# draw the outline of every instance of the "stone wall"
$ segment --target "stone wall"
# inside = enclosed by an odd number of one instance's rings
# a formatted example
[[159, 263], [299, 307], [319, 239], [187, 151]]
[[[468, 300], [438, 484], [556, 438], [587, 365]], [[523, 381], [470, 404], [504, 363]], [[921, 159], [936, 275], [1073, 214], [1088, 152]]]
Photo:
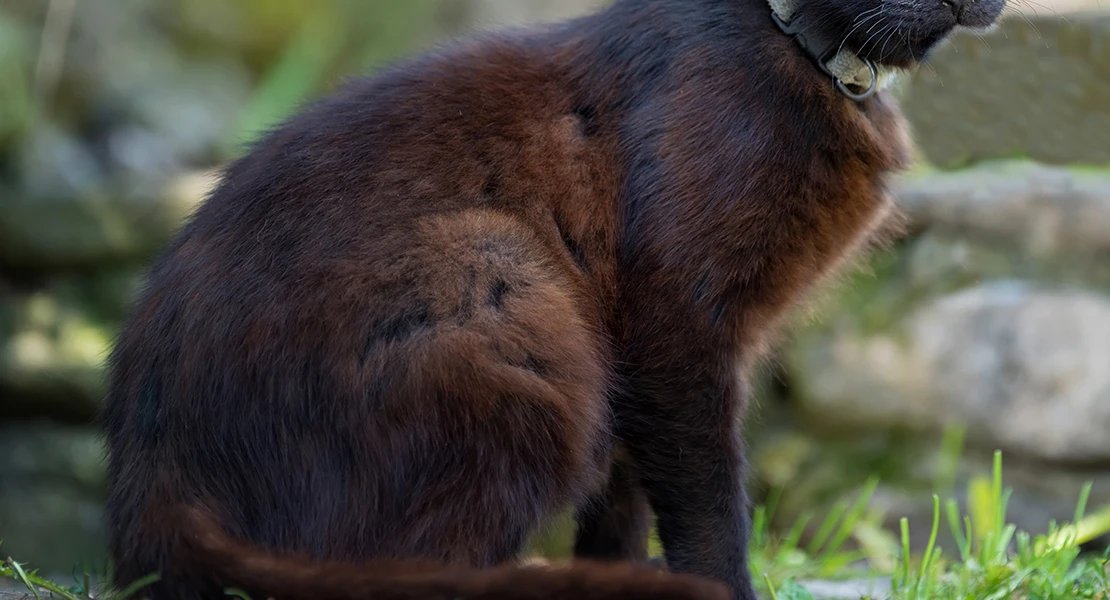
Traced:
[[[882, 489], [892, 521], [909, 513], [921, 528], [930, 523], [931, 488], [939, 477], [936, 434], [948, 427], [966, 427], [966, 451], [952, 491], [963, 500], [969, 475], [986, 472], [994, 449], [1004, 450], [1007, 483], [1015, 486], [1014, 519], [1024, 529], [1044, 532], [1050, 520], [1069, 520], [1084, 482], [1094, 481], [1092, 506], [1110, 504], [1110, 358], [1110, 171], [1095, 173], [1023, 162], [986, 164], [952, 173], [933, 173], [905, 179], [897, 196], [917, 227], [893, 252], [876, 257], [869, 272], [856, 274], [822, 302], [820, 321], [797, 332], [782, 356], [790, 412], [797, 427], [776, 444], [801, 435], [835, 446], [846, 440], [875, 439], [889, 485]], [[779, 478], [804, 480], [811, 474], [844, 473], [843, 458], [814, 443]], [[802, 485], [791, 503], [801, 506], [822, 493]], [[826, 493], [846, 483], [844, 479], [827, 482]], [[772, 444], [762, 449], [770, 460], [777, 455]]]
[[932, 67], [916, 72], [903, 108], [916, 126], [915, 137], [930, 162], [940, 167], [958, 167], [988, 159], [1024, 158], [1054, 164], [1110, 164], [1110, 144], [1107, 140], [1110, 129], [1110, 13], [1080, 13], [1057, 18], [1008, 19], [990, 36], [961, 35], [940, 49], [931, 61]]
[[[1067, 516], [1082, 479], [1095, 478], [1097, 500], [1110, 500], [1110, 450], [1102, 433], [1109, 425], [1110, 291], [1110, 174], [1048, 167], [1028, 161], [942, 173], [930, 170], [904, 180], [898, 197], [914, 219], [914, 232], [896, 250], [875, 260], [874, 274], [854, 277], [826, 300], [822, 317], [799, 331], [783, 354], [783, 397], [767, 401], [755, 460], [763, 482], [789, 485], [786, 507], [825, 503], [874, 472], [899, 473], [879, 498], [897, 514], [919, 510], [913, 500], [933, 481], [934, 455], [915, 438], [961, 420], [970, 424], [967, 475], [996, 446], [1012, 452], [1022, 524], [1036, 530], [1051, 516]], [[112, 17], [160, 5], [157, 0], [116, 0], [83, 9], [69, 53], [77, 63], [58, 85], [67, 94], [51, 119], [35, 118], [25, 130], [0, 129], [0, 452], [0, 531], [4, 552], [49, 571], [103, 558], [104, 534], [99, 508], [104, 496], [103, 455], [94, 424], [104, 389], [102, 364], [145, 266], [211, 183], [239, 107], [261, 103], [251, 90], [258, 76], [250, 66], [267, 48], [259, 41], [242, 52], [187, 57], [163, 38], [138, 29], [140, 20]], [[976, 52], [977, 38], [964, 37], [943, 53], [902, 92], [926, 156], [941, 166], [965, 166], [980, 159], [1024, 155], [1041, 162], [1107, 164], [1104, 91], [1110, 62], [1104, 18], [1072, 17], [1070, 26], [1053, 17], [1013, 23], [985, 37], [993, 52]], [[563, 17], [597, 1], [461, 0], [442, 4], [435, 16], [447, 31]], [[0, 52], [0, 69], [28, 68], [32, 57]], [[214, 46], [224, 33], [198, 30], [188, 35]], [[103, 51], [127, 46], [141, 58]], [[0, 90], [0, 112], [15, 106]], [[20, 10], [33, 11], [35, 3], [19, 2]]]

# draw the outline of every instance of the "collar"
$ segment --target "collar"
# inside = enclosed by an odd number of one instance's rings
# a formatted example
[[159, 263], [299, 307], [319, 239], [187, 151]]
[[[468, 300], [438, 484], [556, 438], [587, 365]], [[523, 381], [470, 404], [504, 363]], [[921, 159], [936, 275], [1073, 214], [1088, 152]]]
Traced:
[[836, 40], [825, 39], [791, 22], [797, 8], [797, 0], [768, 0], [774, 21], [783, 32], [793, 37], [798, 44], [812, 57], [823, 72], [833, 78], [837, 89], [850, 99], [861, 102], [893, 84], [898, 74], [898, 69], [878, 65], [847, 50]]

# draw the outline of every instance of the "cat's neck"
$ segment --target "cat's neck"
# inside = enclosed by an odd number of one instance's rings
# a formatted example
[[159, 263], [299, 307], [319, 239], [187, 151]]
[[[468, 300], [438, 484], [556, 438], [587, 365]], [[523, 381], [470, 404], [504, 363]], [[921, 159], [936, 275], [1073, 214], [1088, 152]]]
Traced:
[[[862, 100], [893, 86], [902, 70], [863, 59], [842, 45], [841, 39], [831, 39], [806, 23], [815, 20], [822, 21], [819, 15], [801, 15], [803, 0], [615, 0], [606, 12], [625, 15], [626, 19], [672, 42], [692, 34], [704, 39], [717, 38], [724, 32], [754, 39], [753, 30], [765, 31], [765, 25], [777, 20], [778, 26], [767, 31], [794, 41], [805, 52], [815, 72], [824, 76], [829, 84], [847, 97]], [[643, 39], [626, 32], [605, 31], [605, 35], [623, 37], [624, 43], [633, 45]]]
[[854, 100], [862, 101], [891, 86], [896, 80], [901, 70], [885, 66], [860, 57], [837, 40], [826, 36], [806, 26], [804, 21], [795, 19], [798, 11], [799, 0], [767, 0], [768, 6], [776, 23], [783, 33], [792, 37], [811, 57], [816, 67], [831, 77], [838, 91]]

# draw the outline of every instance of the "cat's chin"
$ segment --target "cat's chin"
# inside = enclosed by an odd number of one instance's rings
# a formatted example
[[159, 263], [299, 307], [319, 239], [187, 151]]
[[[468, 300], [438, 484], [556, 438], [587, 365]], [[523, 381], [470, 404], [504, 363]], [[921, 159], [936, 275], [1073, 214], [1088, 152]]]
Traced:
[[902, 70], [911, 70], [915, 69], [928, 59], [933, 52], [946, 40], [955, 34], [962, 31], [971, 32], [981, 35], [994, 31], [1000, 26], [996, 21], [983, 26], [973, 25], [959, 25], [937, 32], [913, 45], [893, 49], [887, 48], [881, 53], [883, 57], [875, 56], [868, 56], [868, 52], [860, 54], [887, 68]]
[[996, 21], [989, 24], [981, 26], [962, 26], [957, 27], [957, 30], [962, 30], [981, 35], [993, 32], [1000, 27], [1000, 23]]
[[933, 31], [917, 39], [895, 46], [877, 46], [864, 49], [859, 55], [887, 68], [907, 70], [914, 69], [927, 59], [935, 49], [957, 29], [956, 27], [945, 27]]
[[[839, 19], [830, 27], [845, 28], [851, 33], [835, 36], [846, 40], [859, 56], [888, 68], [912, 69], [922, 62], [946, 39], [959, 30], [982, 31], [995, 27], [1005, 5], [1005, 0], [836, 0], [806, 0], [807, 6], [839, 12]], [[856, 12], [844, 14], [846, 6]], [[815, 18], [814, 22], [823, 23]]]

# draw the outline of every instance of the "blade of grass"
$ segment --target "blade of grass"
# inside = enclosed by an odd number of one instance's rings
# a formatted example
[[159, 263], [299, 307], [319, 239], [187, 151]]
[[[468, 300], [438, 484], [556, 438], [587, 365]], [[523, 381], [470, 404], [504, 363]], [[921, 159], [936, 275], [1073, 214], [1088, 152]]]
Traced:
[[941, 443], [938, 459], [938, 464], [934, 487], [939, 492], [949, 494], [954, 489], [959, 469], [959, 462], [962, 455], [966, 434], [966, 427], [961, 425], [946, 428]]
[[25, 586], [35, 599], [40, 598], [38, 591], [40, 589], [50, 592], [51, 597], [58, 596], [66, 600], [83, 600], [70, 591], [63, 587], [57, 584], [39, 577], [36, 572], [26, 572], [19, 563], [17, 563], [12, 559], [8, 557], [8, 562], [10, 568], [7, 573], [2, 573], [18, 581]]
[[40, 41], [39, 54], [35, 69], [35, 103], [41, 110], [45, 110], [53, 96], [62, 72], [68, 43], [76, 9], [76, 0], [50, 0], [47, 4], [47, 13]]
[[274, 126], [285, 118], [311, 95], [322, 84], [329, 67], [343, 47], [345, 28], [335, 26], [337, 18], [332, 10], [327, 10], [329, 3], [321, 3], [322, 10], [313, 12], [311, 17], [303, 24], [297, 36], [285, 50], [275, 65], [263, 78], [254, 94], [240, 114], [239, 121], [225, 144], [225, 152], [234, 156], [241, 143], [251, 141], [260, 133]]
[[781, 502], [782, 496], [784, 492], [784, 488], [776, 486], [771, 489], [763, 505], [768, 523], [772, 522], [777, 513], [778, 506]]
[[436, 0], [409, 0], [405, 3], [383, 4], [375, 18], [377, 26], [369, 37], [369, 42], [359, 55], [356, 67], [359, 71], [371, 70], [391, 60], [415, 46], [428, 28], [428, 23], [434, 20], [438, 6]]
[[35, 101], [31, 74], [28, 64], [31, 53], [31, 33], [25, 24], [0, 11], [0, 144], [6, 143], [9, 137], [17, 139], [27, 134], [32, 128], [37, 118], [38, 105]]
[[926, 576], [931, 564], [936, 544], [937, 535], [939, 530], [940, 516], [940, 500], [938, 495], [933, 495], [933, 502], [934, 507], [933, 514], [933, 522], [929, 539], [923, 556], [921, 560], [920, 573], [914, 589], [914, 595], [918, 598], [920, 591], [920, 585], [926, 580]]
[[816, 555], [832, 534], [839, 520], [848, 509], [848, 503], [842, 500], [836, 503], [825, 518], [807, 547], [806, 552], [810, 555]]
[[954, 499], [950, 499], [946, 503], [945, 507], [947, 520], [949, 524], [953, 538], [956, 542], [959, 551], [960, 559], [965, 562], [968, 560], [970, 553], [969, 540], [963, 533], [960, 526], [959, 509], [958, 503]]
[[1049, 549], [1061, 550], [1067, 547], [1087, 543], [1102, 536], [1110, 534], [1110, 505], [1084, 518], [1075, 524], [1070, 524], [1047, 536], [1038, 547], [1038, 551], [1045, 551]]
[[769, 593], [771, 597], [771, 600], [779, 600], [775, 587], [770, 580], [769, 576], [764, 573], [763, 577]]
[[9, 557], [8, 562], [17, 579], [27, 588], [35, 599], [36, 600], [41, 600], [35, 585], [32, 582], [29, 577], [20, 564]]
[[755, 546], [765, 546], [769, 541], [767, 538], [767, 518], [766, 509], [762, 506], [757, 506], [753, 512], [752, 521], [752, 539], [751, 544]]
[[910, 536], [908, 519], [903, 517], [900, 521], [900, 526], [902, 546], [902, 561], [901, 580], [900, 585], [905, 586], [909, 584], [910, 578], [911, 563], [910, 546]]
[[897, 557], [899, 549], [899, 542], [896, 536], [879, 524], [864, 521], [857, 525], [854, 536], [861, 548], [866, 559], [874, 572], [881, 574], [891, 574], [897, 567]]
[[965, 514], [963, 522], [965, 527], [966, 537], [968, 540], [969, 555], [973, 555], [974, 549], [972, 545], [973, 535], [973, 531], [972, 524], [970, 516], [966, 515]]
[[1002, 487], [1002, 455], [1001, 451], [996, 451], [994, 455], [993, 468], [993, 472], [992, 499], [995, 503], [996, 511], [994, 518], [994, 525], [997, 531], [1005, 523], [1006, 503], [1002, 501], [1003, 494]]
[[130, 584], [120, 593], [118, 598], [114, 598], [113, 600], [126, 600], [132, 597], [142, 589], [160, 580], [162, 578], [157, 574], [151, 574], [138, 579]]
[[1077, 531], [1076, 544], [1083, 544], [1105, 535], [1110, 534], [1110, 506], [1108, 506], [1085, 518], [1076, 525]]
[[1093, 486], [1093, 482], [1087, 482], [1083, 487], [1075, 510], [1072, 523], [1077, 524], [1081, 522], [1084, 519], [1087, 506]]
[[996, 513], [995, 508], [996, 504], [992, 497], [990, 480], [982, 476], [973, 476], [969, 482], [967, 494], [968, 512], [965, 521], [971, 525], [972, 552], [981, 556], [985, 550], [992, 532], [995, 528], [994, 521]]
[[871, 477], [865, 484], [857, 500], [841, 523], [828, 546], [823, 549], [818, 557], [820, 562], [839, 551], [843, 544], [850, 536], [854, 527], [863, 514], [867, 506], [870, 502], [880, 481], [877, 477]]
[[795, 551], [798, 547], [799, 541], [804, 532], [805, 528], [813, 517], [812, 513], [806, 513], [796, 520], [791, 529], [783, 540], [776, 554], [776, 562], [784, 557], [788, 553]]

